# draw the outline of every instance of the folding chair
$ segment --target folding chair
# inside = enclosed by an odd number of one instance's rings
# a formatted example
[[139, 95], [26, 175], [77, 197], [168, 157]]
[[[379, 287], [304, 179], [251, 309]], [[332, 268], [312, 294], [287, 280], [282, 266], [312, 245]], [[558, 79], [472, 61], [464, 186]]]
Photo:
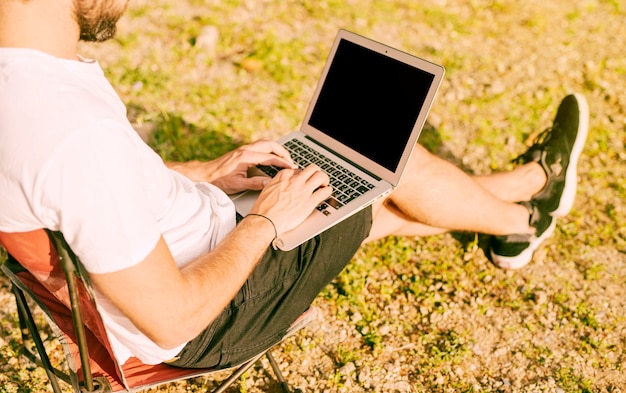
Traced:
[[[2, 270], [12, 283], [12, 290], [15, 296], [22, 335], [22, 353], [46, 371], [54, 393], [61, 393], [60, 381], [69, 384], [76, 393], [116, 392], [136, 392], [166, 383], [226, 371], [222, 369], [182, 369], [163, 363], [156, 365], [145, 365], [136, 358], [132, 358], [122, 365], [116, 361], [106, 335], [101, 317], [97, 309], [89, 279], [82, 265], [63, 238], [61, 233], [42, 230], [20, 233], [0, 233], [0, 243], [8, 252], [8, 259], [2, 265]], [[61, 343], [67, 365], [62, 371], [52, 365], [34, 320], [27, 298], [28, 296], [43, 312], [54, 336]], [[283, 391], [291, 391], [271, 353], [271, 348], [258, 354], [239, 366], [228, 370], [229, 375], [213, 392], [223, 392], [265, 355]], [[289, 328], [283, 340], [307, 325], [316, 318], [317, 310], [311, 307]], [[30, 339], [34, 343], [36, 353], [28, 343]]]

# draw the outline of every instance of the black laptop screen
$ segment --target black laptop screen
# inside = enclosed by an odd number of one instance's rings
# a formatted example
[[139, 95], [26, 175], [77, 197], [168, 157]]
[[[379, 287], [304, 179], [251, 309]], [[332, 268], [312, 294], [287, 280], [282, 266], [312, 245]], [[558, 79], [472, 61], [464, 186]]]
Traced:
[[350, 42], [342, 39], [339, 44], [309, 121], [309, 125], [345, 144], [391, 171], [395, 171], [400, 160], [406, 144], [434, 79], [434, 75]]

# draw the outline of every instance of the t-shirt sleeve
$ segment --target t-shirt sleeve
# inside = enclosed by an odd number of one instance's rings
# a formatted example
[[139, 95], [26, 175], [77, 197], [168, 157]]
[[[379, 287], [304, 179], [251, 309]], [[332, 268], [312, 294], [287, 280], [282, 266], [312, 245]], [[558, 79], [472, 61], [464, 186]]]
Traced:
[[42, 177], [41, 190], [45, 190], [40, 199], [45, 211], [56, 217], [49, 217], [58, 223], [58, 228], [64, 235], [69, 245], [81, 260], [88, 272], [105, 273], [117, 271], [130, 267], [142, 261], [155, 246], [161, 234], [158, 225], [155, 209], [154, 195], [150, 195], [152, 189], [143, 170], [146, 165], [136, 150], [141, 147], [125, 132], [120, 130], [121, 125], [104, 121], [82, 133], [75, 134], [66, 142], [58, 155], [54, 157], [48, 170]]

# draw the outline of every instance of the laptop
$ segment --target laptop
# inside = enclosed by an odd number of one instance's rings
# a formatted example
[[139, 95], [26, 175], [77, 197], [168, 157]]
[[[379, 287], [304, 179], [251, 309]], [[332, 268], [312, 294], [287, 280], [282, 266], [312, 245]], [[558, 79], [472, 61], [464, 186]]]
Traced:
[[[333, 196], [317, 207], [301, 225], [275, 239], [273, 247], [282, 250], [290, 250], [390, 193], [398, 184], [424, 124], [444, 74], [443, 67], [346, 30], [339, 30], [300, 128], [278, 140], [291, 152], [293, 160], [303, 168], [314, 162], [329, 174], [333, 188]], [[238, 214], [245, 217], [254, 204], [260, 191], [246, 191], [232, 196]], [[269, 174], [278, 168], [260, 167]]]

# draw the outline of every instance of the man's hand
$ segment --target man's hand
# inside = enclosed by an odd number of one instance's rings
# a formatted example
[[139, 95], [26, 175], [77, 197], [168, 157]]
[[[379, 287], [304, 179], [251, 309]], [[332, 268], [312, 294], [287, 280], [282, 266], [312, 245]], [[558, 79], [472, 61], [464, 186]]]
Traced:
[[[247, 190], [263, 190], [251, 212], [264, 215], [272, 220], [279, 235], [299, 225], [315, 208], [320, 203], [330, 197], [332, 190], [329, 184], [329, 178], [318, 166], [312, 165], [303, 170], [298, 169], [291, 159], [289, 153], [282, 145], [273, 141], [261, 140], [238, 148], [215, 160], [204, 162], [195, 161], [183, 163], [169, 163], [169, 167], [180, 172], [193, 180], [210, 182], [229, 194]], [[259, 164], [284, 168], [272, 179], [259, 170], [254, 170]]]
[[269, 181], [260, 194], [258, 199], [252, 208], [251, 213], [261, 214], [271, 219], [279, 236], [283, 233], [294, 228], [304, 221], [317, 205], [331, 196], [333, 188], [329, 186], [329, 177], [316, 165], [311, 165], [303, 170], [283, 169], [275, 177]]
[[250, 175], [249, 169], [261, 164], [277, 166], [283, 168], [297, 168], [291, 159], [288, 151], [282, 145], [273, 141], [261, 140], [250, 144], [244, 145], [214, 160], [205, 162], [193, 161], [182, 163], [168, 163], [167, 166], [185, 175], [194, 181], [203, 181], [212, 183], [228, 194], [231, 194], [246, 190], [261, 190], [269, 182], [269, 178], [264, 174]]

